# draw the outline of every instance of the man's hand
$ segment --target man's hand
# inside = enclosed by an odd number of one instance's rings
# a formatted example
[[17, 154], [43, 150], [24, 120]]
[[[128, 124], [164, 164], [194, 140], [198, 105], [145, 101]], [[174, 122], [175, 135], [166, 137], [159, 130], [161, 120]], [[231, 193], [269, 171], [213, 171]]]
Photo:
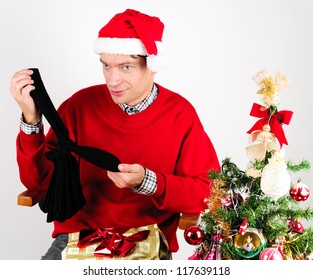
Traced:
[[115, 172], [107, 171], [108, 176], [114, 183], [117, 187], [122, 188], [132, 188], [137, 187], [141, 185], [144, 179], [145, 175], [145, 171], [144, 167], [138, 164], [119, 164], [117, 168], [121, 171], [119, 172]]
[[40, 112], [36, 107], [34, 102], [31, 96], [30, 97], [30, 92], [36, 88], [33, 85], [34, 81], [31, 78], [33, 71], [28, 69], [24, 69], [14, 74], [11, 80], [10, 90], [11, 94], [18, 104], [22, 111], [25, 122], [29, 124], [34, 124], [38, 122], [40, 118]]

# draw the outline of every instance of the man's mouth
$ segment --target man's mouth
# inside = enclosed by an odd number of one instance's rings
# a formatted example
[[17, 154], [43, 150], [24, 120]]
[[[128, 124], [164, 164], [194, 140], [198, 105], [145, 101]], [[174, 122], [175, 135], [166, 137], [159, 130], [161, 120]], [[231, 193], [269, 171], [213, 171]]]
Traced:
[[110, 93], [114, 96], [119, 97], [123, 95], [124, 91], [125, 90], [110, 90]]

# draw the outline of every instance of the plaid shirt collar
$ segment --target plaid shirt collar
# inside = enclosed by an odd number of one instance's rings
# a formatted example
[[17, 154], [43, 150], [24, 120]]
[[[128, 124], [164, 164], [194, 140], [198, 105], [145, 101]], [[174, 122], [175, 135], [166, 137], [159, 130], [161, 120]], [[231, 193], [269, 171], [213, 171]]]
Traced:
[[136, 114], [141, 112], [151, 105], [157, 97], [158, 95], [158, 89], [156, 85], [154, 83], [151, 91], [149, 95], [143, 100], [139, 103], [134, 106], [130, 106], [124, 103], [125, 104], [119, 104], [120, 107], [129, 115]]

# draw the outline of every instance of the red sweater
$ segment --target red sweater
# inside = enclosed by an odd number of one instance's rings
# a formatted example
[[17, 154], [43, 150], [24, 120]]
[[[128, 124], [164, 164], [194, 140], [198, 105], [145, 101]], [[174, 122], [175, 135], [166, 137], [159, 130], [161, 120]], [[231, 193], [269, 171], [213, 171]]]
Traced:
[[[80, 211], [71, 218], [62, 223], [55, 221], [52, 236], [54, 237], [61, 233], [77, 232], [84, 228], [134, 227], [157, 223], [165, 235], [172, 252], [179, 250], [176, 234], [180, 213], [199, 213], [205, 209], [204, 198], [210, 195], [210, 183], [208, 179], [208, 171], [212, 169], [219, 169], [219, 163], [215, 150], [198, 117], [195, 110], [189, 102], [181, 96], [158, 85], [159, 94], [156, 100], [143, 112], [133, 115], [128, 115], [116, 104], [112, 100], [106, 85], [97, 85], [79, 91], [63, 103], [58, 110], [68, 130], [71, 139], [81, 145], [93, 146], [107, 151], [114, 154], [124, 163], [138, 163], [156, 173], [157, 177], [157, 189], [155, 193], [149, 196], [135, 193], [128, 189], [119, 189], [108, 179], [106, 170], [97, 167], [83, 159], [78, 158], [80, 170], [80, 179], [87, 204]], [[49, 183], [53, 168], [53, 164], [43, 155], [55, 141], [55, 136], [51, 128], [45, 137], [44, 133], [27, 135], [21, 131], [17, 138], [17, 157], [20, 173], [21, 182], [29, 189], [46, 189]]]

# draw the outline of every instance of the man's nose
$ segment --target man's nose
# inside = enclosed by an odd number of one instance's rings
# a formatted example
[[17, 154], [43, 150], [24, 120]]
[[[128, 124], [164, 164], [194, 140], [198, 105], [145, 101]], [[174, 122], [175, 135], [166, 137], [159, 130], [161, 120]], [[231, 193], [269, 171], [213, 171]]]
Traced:
[[106, 77], [106, 81], [108, 85], [113, 86], [119, 85], [121, 83], [122, 79], [120, 74], [118, 70], [119, 69], [111, 69], [109, 73], [107, 73]]

